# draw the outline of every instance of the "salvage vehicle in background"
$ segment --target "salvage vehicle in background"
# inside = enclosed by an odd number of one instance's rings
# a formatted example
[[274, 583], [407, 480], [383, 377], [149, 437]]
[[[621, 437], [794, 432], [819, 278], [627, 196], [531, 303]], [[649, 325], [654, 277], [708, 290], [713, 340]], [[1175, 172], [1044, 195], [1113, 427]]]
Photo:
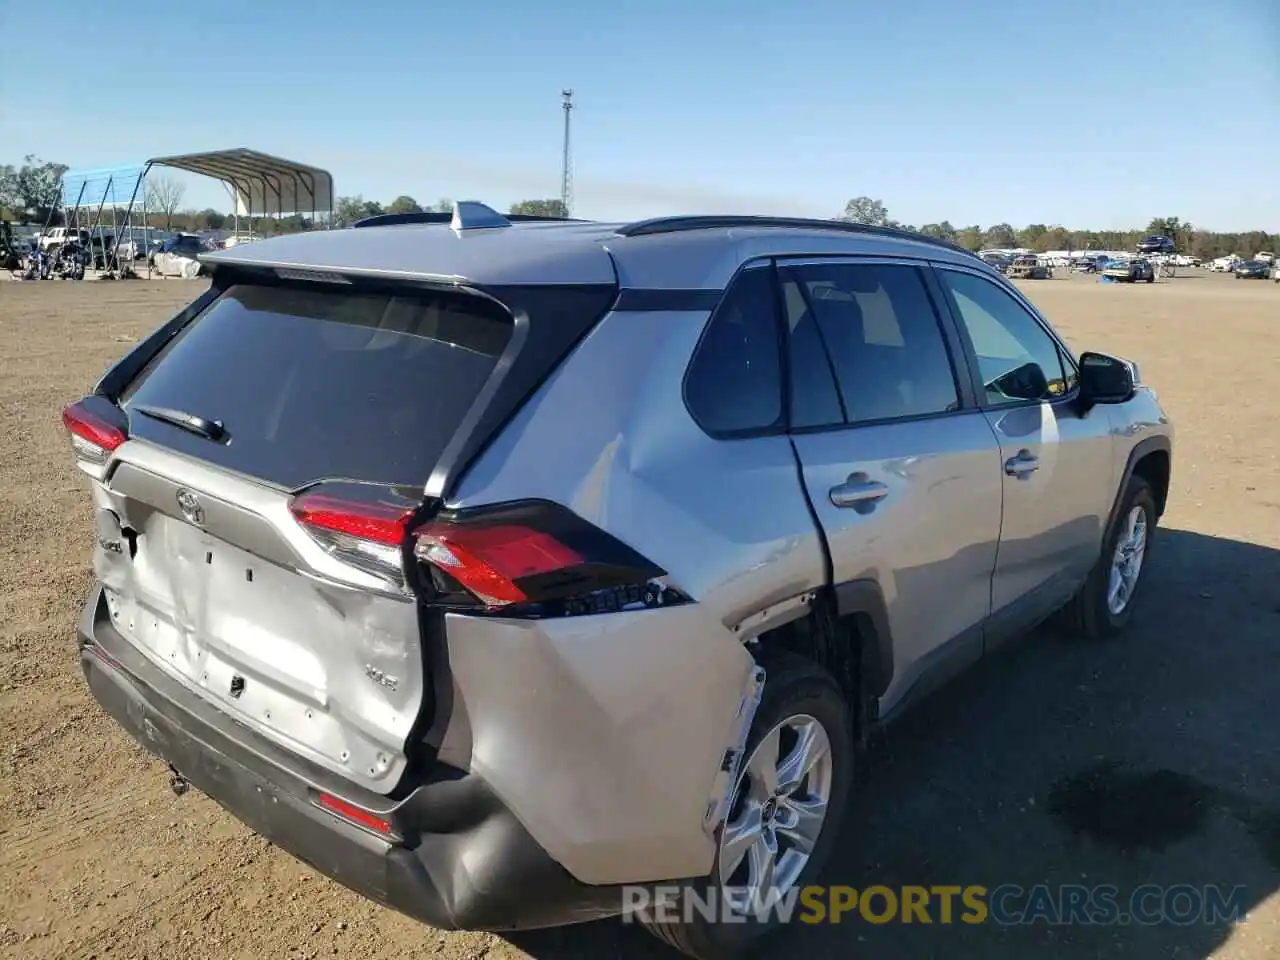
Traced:
[[848, 810], [859, 744], [929, 691], [1017, 633], [1062, 610], [1082, 637], [1110, 637], [1127, 626], [1171, 481], [1172, 427], [1134, 363], [1093, 352], [1076, 357], [1025, 295], [977, 256], [938, 239], [857, 224], [765, 217], [676, 217], [630, 223], [512, 222], [483, 204], [466, 203], [440, 218], [278, 237], [206, 255], [211, 287], [110, 369], [91, 394], [64, 411], [77, 466], [89, 479], [96, 521], [93, 586], [78, 629], [82, 667], [95, 699], [137, 740], [269, 840], [363, 894], [437, 927], [504, 930], [579, 922], [623, 911], [623, 885], [673, 883], [741, 922], [713, 923], [698, 910], [638, 915], [657, 936], [694, 957], [727, 957], [779, 925], [768, 899], [817, 880]]
[[1036, 256], [1027, 254], [1015, 257], [1004, 273], [1011, 279], [1026, 279], [1035, 280], [1052, 278], [1052, 272], [1051, 268], [1040, 262]]

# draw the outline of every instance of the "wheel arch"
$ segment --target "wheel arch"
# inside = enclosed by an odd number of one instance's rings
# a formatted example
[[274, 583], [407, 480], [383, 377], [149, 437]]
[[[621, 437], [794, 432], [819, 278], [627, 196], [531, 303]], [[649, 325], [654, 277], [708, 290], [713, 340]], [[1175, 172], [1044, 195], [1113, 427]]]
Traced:
[[817, 663], [833, 676], [845, 697], [859, 734], [868, 731], [877, 720], [877, 703], [893, 680], [894, 668], [893, 649], [886, 604], [880, 585], [875, 580], [864, 579], [847, 582], [818, 591], [806, 610], [760, 634], [753, 642], [758, 660], [767, 665], [770, 650], [781, 649]]
[[1108, 519], [1108, 530], [1114, 522], [1121, 507], [1125, 491], [1132, 477], [1136, 475], [1141, 477], [1151, 486], [1155, 497], [1158, 517], [1162, 516], [1166, 507], [1171, 477], [1172, 442], [1168, 436], [1161, 435], [1146, 438], [1134, 446], [1130, 451], [1119, 483]]

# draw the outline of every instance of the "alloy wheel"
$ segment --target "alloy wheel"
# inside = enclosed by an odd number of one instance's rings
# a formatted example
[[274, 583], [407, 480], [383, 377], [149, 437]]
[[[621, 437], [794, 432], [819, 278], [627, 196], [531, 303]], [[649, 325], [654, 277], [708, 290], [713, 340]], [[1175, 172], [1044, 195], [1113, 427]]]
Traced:
[[1136, 505], [1130, 509], [1117, 542], [1109, 575], [1107, 601], [1109, 610], [1114, 617], [1124, 612], [1134, 593], [1143, 564], [1147, 542], [1147, 515], [1142, 506]]
[[833, 776], [832, 746], [824, 726], [812, 716], [796, 715], [779, 722], [761, 739], [746, 761], [735, 790], [734, 799], [720, 835], [719, 880], [730, 908], [741, 914], [760, 914], [796, 884], [821, 834], [829, 807]]

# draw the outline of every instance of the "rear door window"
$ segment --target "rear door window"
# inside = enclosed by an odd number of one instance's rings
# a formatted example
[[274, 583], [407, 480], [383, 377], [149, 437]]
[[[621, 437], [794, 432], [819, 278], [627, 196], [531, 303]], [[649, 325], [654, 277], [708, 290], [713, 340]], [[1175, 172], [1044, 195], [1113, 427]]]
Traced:
[[[491, 373], [511, 334], [512, 319], [499, 308], [475, 297], [368, 292], [295, 286], [237, 285], [225, 291], [147, 366], [122, 397], [133, 435], [292, 490], [324, 478], [422, 485]], [[144, 407], [173, 410], [222, 423], [229, 440], [217, 443], [142, 413]]]
[[[797, 369], [793, 425], [797, 427], [874, 422], [948, 413], [959, 408], [959, 398], [951, 359], [939, 320], [918, 269], [913, 266], [875, 263], [855, 264], [836, 262], [787, 267], [780, 271], [785, 293], [793, 359], [805, 358], [812, 375]], [[834, 398], [817, 357], [825, 350], [839, 392]]]

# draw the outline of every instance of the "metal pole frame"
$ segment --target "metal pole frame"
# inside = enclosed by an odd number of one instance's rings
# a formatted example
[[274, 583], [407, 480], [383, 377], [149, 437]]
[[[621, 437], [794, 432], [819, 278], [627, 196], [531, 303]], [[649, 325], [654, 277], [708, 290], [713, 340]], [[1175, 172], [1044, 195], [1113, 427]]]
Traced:
[[89, 228], [90, 238], [88, 253], [91, 263], [93, 258], [92, 247], [92, 242], [95, 230], [97, 230], [103, 246], [103, 273], [107, 268], [107, 259], [105, 237], [102, 233], [102, 214], [108, 194], [112, 189], [115, 175], [109, 175], [98, 208]]
[[[65, 231], [75, 230], [76, 239], [79, 240], [79, 210], [87, 185], [87, 181], [82, 181], [74, 207], [68, 209], [64, 208], [63, 218]], [[64, 237], [63, 247], [67, 246], [67, 238]], [[61, 248], [58, 254], [61, 260]]]
[[[147, 192], [144, 188], [142, 204], [143, 226], [144, 238], [146, 242], [147, 276], [148, 281], [152, 279], [152, 263], [150, 253], [150, 242], [148, 220], [148, 197]], [[144, 167], [138, 183], [143, 184], [153, 165], [149, 160]]]
[[[136, 263], [137, 246], [134, 240], [133, 227], [133, 212], [139, 189], [143, 180], [144, 172], [140, 172], [136, 178], [128, 203], [124, 211], [124, 222], [116, 227], [115, 215], [113, 210], [113, 226], [116, 230], [116, 243], [113, 251], [114, 255], [113, 260], [116, 270], [122, 274], [119, 258], [120, 237], [124, 231], [128, 231], [128, 239], [134, 253], [133, 261]], [[144, 224], [144, 246], [146, 236]], [[136, 268], [134, 272], [136, 277]]]

